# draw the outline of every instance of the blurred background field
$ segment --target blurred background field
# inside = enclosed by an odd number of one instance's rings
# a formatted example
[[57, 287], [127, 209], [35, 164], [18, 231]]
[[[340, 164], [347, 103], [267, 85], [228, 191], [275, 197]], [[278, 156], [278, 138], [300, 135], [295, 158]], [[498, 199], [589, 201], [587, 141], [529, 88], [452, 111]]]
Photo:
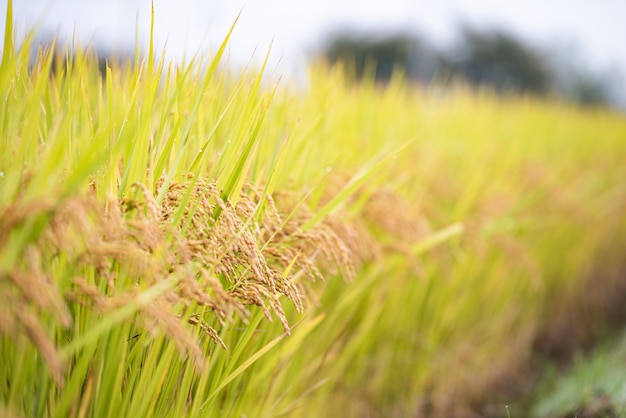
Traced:
[[[552, 85], [555, 76], [539, 55], [506, 36], [465, 32], [476, 52], [464, 61], [449, 62], [439, 53], [432, 55], [441, 71], [421, 79], [401, 46], [412, 39], [344, 40], [350, 48], [334, 56], [332, 44], [310, 65], [302, 85], [286, 77], [279, 84], [256, 70], [227, 67], [231, 33], [222, 33], [222, 44], [188, 62], [170, 62], [151, 41], [117, 60], [97, 61], [99, 48], [66, 50], [62, 40], [54, 47], [36, 37], [14, 48], [11, 35], [5, 39], [0, 82], [4, 95], [0, 120], [3, 152], [0, 161], [0, 294], [6, 303], [0, 309], [0, 411], [17, 416], [502, 416], [525, 416], [531, 410], [526, 397], [544, 373], [542, 361], [561, 361], [620, 327], [624, 317], [626, 226], [626, 119], [610, 95], [584, 100]], [[513, 59], [487, 53], [508, 45], [524, 62], [512, 70], [501, 65]], [[528, 65], [538, 84], [528, 81], [522, 66]], [[157, 19], [144, 30], [157, 38]], [[560, 413], [540, 405], [537, 414]], [[495, 67], [478, 60], [493, 57]]]
[[[185, 0], [175, 3], [155, 0], [155, 49], [178, 61], [217, 48], [237, 15], [241, 15], [228, 47], [225, 61], [231, 67], [260, 66], [271, 44], [267, 76], [305, 84], [307, 67], [315, 56], [336, 53], [347, 46], [357, 52], [372, 51], [384, 69], [379, 75], [388, 77], [392, 61], [407, 69], [410, 76], [422, 82], [443, 81], [460, 73], [474, 82], [479, 80], [502, 85], [511, 80], [514, 85], [526, 78], [526, 87], [533, 91], [551, 89], [568, 98], [583, 101], [604, 101], [623, 108], [626, 104], [626, 50], [622, 41], [626, 36], [621, 17], [626, 13], [624, 4], [619, 1], [581, 2], [553, 1], [549, 4], [535, 0], [521, 4], [503, 3], [492, 0], [454, 0], [439, 2], [392, 0], [386, 3], [353, 0], [308, 2], [277, 0], [256, 2], [234, 1], [214, 1], [209, 4], [196, 0]], [[142, 0], [108, 2], [65, 0], [33, 0], [15, 3], [15, 26], [20, 37], [32, 27], [37, 27], [42, 43], [57, 35], [64, 43], [76, 39], [95, 48], [102, 55], [133, 55], [136, 32], [143, 47], [148, 46], [151, 2]], [[544, 79], [547, 73], [555, 75], [554, 79]], [[0, 5], [4, 9], [7, 0], [3, 0]], [[529, 75], [535, 81], [527, 84]]]

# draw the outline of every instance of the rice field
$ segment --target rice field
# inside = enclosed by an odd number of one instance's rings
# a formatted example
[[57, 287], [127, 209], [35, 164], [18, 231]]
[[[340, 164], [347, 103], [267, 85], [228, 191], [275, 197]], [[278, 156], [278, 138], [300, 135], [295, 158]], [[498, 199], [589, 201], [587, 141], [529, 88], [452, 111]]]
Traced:
[[55, 61], [53, 50], [35, 50], [28, 40], [16, 49], [11, 24], [7, 24], [0, 73], [0, 408], [1, 416], [30, 417], [157, 417], [466, 416], [523, 377], [538, 349], [575, 345], [608, 323], [608, 308], [623, 303], [626, 241], [626, 117], [609, 109], [586, 109], [530, 97], [500, 96], [460, 85], [448, 90], [411, 85], [398, 73], [388, 85], [351, 81], [340, 68], [312, 65], [304, 92], [285, 83], [269, 84], [261, 71], [227, 71], [221, 64], [230, 32], [219, 50], [179, 65], [165, 62], [151, 46], [145, 54], [137, 50], [134, 63], [110, 65], [102, 75], [92, 55], [79, 48]]

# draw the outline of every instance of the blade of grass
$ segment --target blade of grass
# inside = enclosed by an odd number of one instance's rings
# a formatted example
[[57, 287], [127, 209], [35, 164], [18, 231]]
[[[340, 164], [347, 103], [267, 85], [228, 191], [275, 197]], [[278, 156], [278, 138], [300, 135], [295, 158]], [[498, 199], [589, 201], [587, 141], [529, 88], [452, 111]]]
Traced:
[[441, 229], [431, 234], [410, 248], [410, 253], [415, 256], [423, 253], [450, 240], [455, 237], [462, 235], [465, 230], [463, 223], [457, 222]]
[[273, 348], [286, 337], [286, 334], [282, 334], [272, 340], [248, 358], [231, 373], [224, 378], [214, 391], [212, 391], [204, 402], [203, 406], [207, 404], [211, 401], [231, 382], [254, 364], [259, 359], [265, 355], [269, 351]]
[[4, 71], [8, 68], [10, 68], [12, 58], [14, 53], [13, 34], [13, 4], [12, 0], [8, 0], [7, 5], [5, 17], [5, 27], [3, 52], [2, 61], [2, 65], [0, 71]]
[[[188, 116], [189, 120], [184, 129], [181, 135], [183, 139], [179, 147], [175, 161], [168, 174], [163, 184], [160, 189], [156, 200], [158, 205], [162, 204], [165, 194], [171, 183], [182, 158], [183, 153], [191, 131], [196, 114], [213, 76], [222, 57], [240, 15], [238, 15], [229, 30], [213, 59], [212, 62], [204, 76], [203, 83], [196, 95], [196, 100], [193, 107]], [[160, 165], [157, 162], [157, 167]]]
[[406, 142], [391, 153], [377, 161], [371, 161], [360, 169], [339, 192], [327, 203], [322, 207], [317, 209], [314, 216], [301, 228], [305, 231], [309, 230], [331, 213], [347, 200], [347, 198], [351, 195], [380, 169], [410, 144], [416, 140], [414, 139]]
[[[234, 204], [235, 204], [244, 181], [246, 180], [248, 169], [251, 163], [250, 156], [259, 139], [259, 133], [265, 118], [267, 111], [278, 86], [275, 86], [273, 90], [267, 99], [266, 103], [261, 104], [261, 108], [255, 117], [255, 121], [244, 146], [239, 156], [226, 181], [223, 192], [221, 193], [222, 199], [226, 201], [230, 200]], [[261, 69], [252, 88], [253, 96], [259, 89], [262, 79], [263, 74], [269, 58], [270, 51], [268, 51]], [[217, 205], [213, 214], [213, 219], [218, 219], [222, 209]]]
[[60, 353], [62, 357], [67, 358], [74, 354], [82, 348], [92, 343], [96, 340], [104, 333], [126, 320], [136, 313], [142, 306], [151, 302], [175, 286], [179, 279], [175, 275], [164, 280], [143, 291], [136, 297], [134, 301], [123, 306], [114, 312], [106, 316], [102, 321], [82, 335], [61, 348]]

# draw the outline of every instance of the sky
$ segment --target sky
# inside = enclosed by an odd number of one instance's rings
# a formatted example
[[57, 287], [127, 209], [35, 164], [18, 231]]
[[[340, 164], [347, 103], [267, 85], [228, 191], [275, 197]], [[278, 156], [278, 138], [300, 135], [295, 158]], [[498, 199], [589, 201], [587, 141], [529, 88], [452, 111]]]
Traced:
[[[596, 71], [626, 71], [626, 0], [528, 0], [524, 1], [492, 0], [386, 0], [382, 1], [356, 0], [175, 0], [154, 0], [156, 41], [160, 50], [167, 43], [167, 54], [174, 58], [188, 57], [219, 45], [238, 14], [241, 13], [228, 49], [231, 64], [260, 63], [272, 44], [270, 64], [277, 73], [292, 75], [302, 71], [308, 58], [330, 33], [343, 27], [366, 33], [380, 34], [402, 30], [418, 34], [440, 47], [452, 44], [462, 23], [478, 28], [497, 28], [506, 30], [537, 46], [549, 51], [557, 49], [582, 65]], [[76, 33], [83, 42], [107, 46], [133, 48], [136, 27], [144, 44], [149, 36], [151, 0], [14, 0], [14, 18], [17, 29], [22, 32], [34, 25], [48, 31], [57, 31], [67, 36]], [[0, 10], [6, 10], [6, 0], [0, 0]]]

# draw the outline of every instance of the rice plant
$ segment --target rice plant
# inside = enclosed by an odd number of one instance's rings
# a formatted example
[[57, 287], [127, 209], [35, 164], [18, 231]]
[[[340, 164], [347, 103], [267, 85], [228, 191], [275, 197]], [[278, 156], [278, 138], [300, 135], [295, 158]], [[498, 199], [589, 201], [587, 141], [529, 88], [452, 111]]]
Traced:
[[[608, 110], [587, 110], [526, 97], [500, 97], [460, 86], [444, 93], [407, 84], [399, 74], [385, 87], [366, 81], [355, 85], [340, 69], [312, 66], [306, 92], [265, 84], [262, 71], [235, 73], [220, 66], [233, 26], [216, 52], [179, 66], [164, 61], [152, 46], [133, 63], [108, 65], [102, 76], [91, 53], [67, 47], [62, 66], [54, 64], [53, 49], [40, 49], [31, 66], [31, 39], [15, 49], [10, 0], [0, 75], [0, 141], [0, 412], [9, 416], [444, 416], [459, 415], [526, 366], [539, 339], [558, 328], [554, 318], [584, 300], [590, 282], [610, 293], [624, 268], [626, 189], [626, 119]], [[586, 313], [581, 312], [580, 333], [587, 332]]]

